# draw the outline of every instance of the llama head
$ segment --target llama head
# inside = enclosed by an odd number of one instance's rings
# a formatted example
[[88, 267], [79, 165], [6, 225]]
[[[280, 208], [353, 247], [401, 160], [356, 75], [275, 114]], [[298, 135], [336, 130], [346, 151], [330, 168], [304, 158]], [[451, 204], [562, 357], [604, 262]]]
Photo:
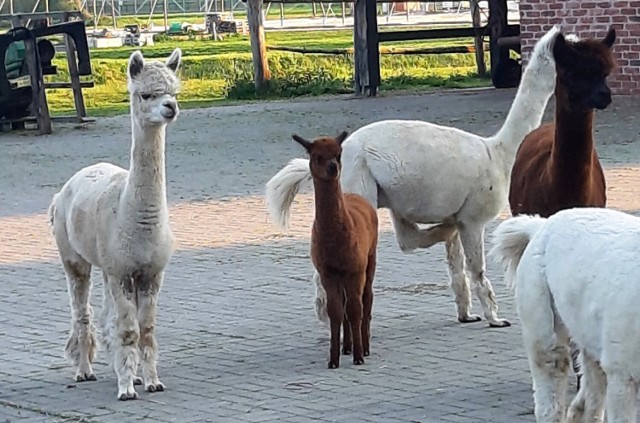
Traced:
[[323, 180], [335, 180], [339, 178], [341, 165], [340, 160], [342, 151], [341, 144], [347, 137], [348, 133], [345, 130], [336, 137], [323, 137], [317, 138], [311, 141], [307, 140], [296, 134], [292, 135], [293, 140], [302, 145], [307, 151], [310, 157], [310, 169], [313, 177]]
[[165, 63], [154, 61], [145, 61], [140, 51], [136, 51], [131, 54], [128, 64], [128, 89], [130, 93], [131, 111], [132, 117], [141, 127], [167, 124], [173, 122], [177, 117], [179, 113], [178, 103], [176, 97], [180, 87], [180, 82], [176, 74], [181, 60], [181, 50], [176, 47]]
[[615, 66], [615, 60], [612, 53], [611, 48], [616, 38], [615, 30], [611, 27], [604, 39], [600, 40], [593, 39], [579, 40], [572, 36], [564, 37], [561, 33], [557, 38], [554, 45], [554, 56], [556, 60], [557, 72], [557, 88], [556, 93], [559, 101], [567, 107], [577, 110], [588, 111], [594, 109], [605, 109], [611, 102], [611, 91], [607, 84], [606, 78]]

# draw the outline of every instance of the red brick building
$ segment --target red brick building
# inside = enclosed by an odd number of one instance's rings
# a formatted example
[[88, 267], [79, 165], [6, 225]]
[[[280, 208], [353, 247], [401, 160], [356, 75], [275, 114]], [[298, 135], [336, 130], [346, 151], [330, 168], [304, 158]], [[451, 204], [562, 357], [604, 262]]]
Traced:
[[560, 24], [564, 33], [575, 33], [581, 38], [588, 38], [592, 37], [603, 38], [611, 25], [615, 28], [617, 37], [613, 49], [617, 57], [618, 68], [611, 75], [608, 80], [612, 91], [617, 94], [640, 94], [640, 0], [520, 0], [521, 36], [523, 58], [526, 59], [534, 44], [552, 25]]

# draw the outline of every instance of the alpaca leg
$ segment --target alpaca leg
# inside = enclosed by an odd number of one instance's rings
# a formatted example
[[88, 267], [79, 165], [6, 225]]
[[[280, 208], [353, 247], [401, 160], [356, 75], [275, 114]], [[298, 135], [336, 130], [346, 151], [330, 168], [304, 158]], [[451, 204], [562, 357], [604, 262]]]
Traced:
[[445, 244], [447, 256], [447, 260], [452, 289], [454, 291], [459, 323], [465, 323], [476, 322], [481, 320], [480, 316], [471, 314], [471, 292], [468, 279], [465, 270], [465, 257], [459, 235], [455, 234]]
[[[344, 355], [348, 355], [352, 353], [353, 344], [351, 326], [348, 317], [348, 313], [345, 312], [343, 315], [342, 325], [343, 341], [342, 348], [342, 352]], [[343, 307], [346, 307], [346, 302], [345, 293], [342, 289], [342, 297]]]
[[351, 354], [353, 345], [351, 328], [348, 317], [348, 313], [344, 313], [342, 322], [343, 340], [342, 352], [345, 356]]
[[339, 284], [335, 281], [331, 281], [325, 288], [327, 296], [327, 307], [330, 324], [331, 332], [330, 360], [328, 364], [328, 369], [334, 369], [339, 367], [340, 353], [340, 330], [343, 319], [344, 309], [343, 294]]
[[162, 284], [163, 274], [162, 272], [148, 280], [136, 280], [136, 286], [139, 287], [137, 293], [138, 318], [140, 334], [139, 345], [141, 356], [143, 378], [145, 390], [149, 392], [164, 391], [165, 387], [158, 378], [156, 365], [158, 353], [158, 349], [155, 334], [156, 314], [157, 298]]
[[582, 378], [580, 362], [580, 350], [575, 342], [571, 341], [570, 344], [572, 362], [572, 366], [576, 377], [577, 390], [579, 391], [581, 386], [581, 380]]
[[511, 325], [507, 320], [498, 318], [497, 313], [498, 308], [492, 286], [485, 274], [484, 235], [484, 228], [481, 226], [463, 226], [459, 228], [459, 233], [466, 258], [466, 264], [474, 284], [474, 290], [481, 303], [485, 317], [488, 320], [491, 327], [507, 327]]
[[607, 373], [606, 408], [608, 423], [634, 423], [636, 420], [636, 411], [637, 389], [636, 382], [627, 375], [615, 373]]
[[606, 375], [596, 360], [589, 355], [583, 353], [583, 362], [584, 374], [582, 384], [576, 396], [569, 407], [567, 415], [567, 423], [580, 423], [584, 422], [593, 423], [602, 423], [604, 420], [604, 406], [607, 384]]
[[346, 311], [351, 328], [353, 343], [353, 363], [356, 365], [364, 364], [364, 354], [362, 340], [363, 301], [362, 300], [366, 276], [363, 274], [345, 283], [346, 289]]
[[76, 255], [75, 260], [64, 260], [63, 265], [67, 278], [72, 318], [72, 328], [65, 349], [65, 354], [73, 363], [76, 368], [75, 378], [77, 382], [97, 380], [92, 369], [92, 363], [96, 356], [96, 340], [95, 329], [92, 323], [93, 310], [90, 304], [91, 284], [91, 265], [83, 259]]
[[[114, 341], [116, 329], [116, 324], [117, 314], [115, 301], [108, 284], [109, 278], [106, 273], [103, 272], [103, 302], [99, 320], [101, 329], [100, 334], [100, 341], [103, 347], [109, 356], [113, 356], [114, 350]], [[135, 376], [134, 379], [134, 385], [142, 385], [142, 378]], [[115, 371], [115, 364], [113, 361], [114, 369]], [[135, 374], [137, 374], [137, 370], [136, 368]]]
[[136, 316], [137, 312], [135, 300], [135, 292], [131, 278], [118, 279], [109, 277], [109, 289], [112, 295], [115, 306], [115, 335], [112, 340], [114, 367], [118, 381], [118, 399], [123, 400], [136, 399], [138, 396], [134, 388], [134, 383], [139, 362], [138, 343], [140, 337], [138, 324]]
[[392, 221], [397, 241], [402, 252], [408, 253], [420, 248], [425, 249], [430, 247], [438, 243], [447, 241], [455, 232], [455, 226], [452, 225], [440, 224], [424, 229], [420, 229], [416, 224], [396, 215], [393, 211], [390, 211]]
[[535, 414], [537, 422], [554, 423], [564, 423], [566, 396], [568, 385], [568, 374], [570, 362], [568, 333], [563, 323], [556, 315], [553, 308], [553, 299], [548, 288], [541, 263], [537, 263], [535, 259], [527, 261], [527, 272], [518, 275], [517, 287], [515, 293], [517, 307], [522, 327], [522, 336], [533, 380], [535, 408]]
[[103, 301], [99, 319], [100, 325], [100, 340], [102, 347], [106, 350], [109, 355], [113, 355], [113, 350], [115, 331], [116, 314], [115, 301], [109, 287], [109, 278], [103, 271]]
[[372, 313], [372, 307], [374, 295], [373, 290], [373, 282], [376, 266], [376, 254], [375, 252], [368, 258], [368, 262], [366, 272], [366, 280], [362, 297], [363, 309], [362, 330], [361, 328], [362, 337], [363, 353], [365, 357], [370, 355], [370, 325]]
[[329, 327], [329, 318], [327, 308], [327, 295], [321, 281], [320, 274], [316, 271], [314, 271], [313, 279], [316, 289], [316, 295], [314, 300], [316, 317], [324, 324]]
[[535, 415], [538, 422], [565, 423], [565, 411], [568, 369], [569, 365], [569, 352], [566, 345], [557, 345], [549, 349], [540, 348], [542, 341], [537, 345], [527, 344], [527, 350], [531, 372], [533, 379], [535, 407]]

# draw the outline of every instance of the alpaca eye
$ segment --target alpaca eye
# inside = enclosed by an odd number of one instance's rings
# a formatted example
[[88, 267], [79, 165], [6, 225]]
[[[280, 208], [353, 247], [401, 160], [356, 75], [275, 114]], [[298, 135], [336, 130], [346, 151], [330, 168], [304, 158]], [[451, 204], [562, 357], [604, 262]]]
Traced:
[[152, 94], [140, 94], [140, 96], [143, 100], [147, 100], [151, 98], [152, 96]]

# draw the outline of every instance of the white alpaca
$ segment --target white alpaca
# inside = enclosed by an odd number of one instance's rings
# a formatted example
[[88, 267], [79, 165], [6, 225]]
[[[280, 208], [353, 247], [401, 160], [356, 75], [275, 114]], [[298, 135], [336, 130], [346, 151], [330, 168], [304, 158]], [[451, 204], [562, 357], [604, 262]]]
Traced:
[[[594, 423], [603, 421], [605, 402], [609, 423], [631, 423], [636, 421], [636, 397], [640, 374], [640, 267], [640, 218], [609, 209], [597, 208], [575, 208], [558, 212], [547, 219], [523, 215], [503, 222], [496, 231], [496, 244], [489, 254], [501, 260], [507, 271], [507, 283], [515, 287], [516, 302], [533, 381], [536, 418], [538, 422]], [[565, 415], [565, 403], [568, 372], [570, 364], [569, 337], [578, 345], [582, 352], [584, 374], [580, 389]]]
[[[556, 75], [552, 47], [559, 30], [553, 27], [536, 45], [504, 125], [496, 135], [486, 138], [454, 128], [441, 126], [421, 121], [391, 120], [376, 122], [353, 132], [343, 145], [341, 182], [343, 191], [361, 194], [376, 207], [389, 208], [398, 242], [402, 251], [407, 252], [445, 241], [452, 287], [455, 294], [459, 322], [477, 322], [481, 317], [471, 314], [471, 293], [465, 270], [465, 260], [486, 318], [493, 327], [509, 326], [509, 322], [498, 318], [493, 288], [485, 275], [485, 262], [483, 246], [484, 228], [487, 222], [495, 218], [507, 204], [508, 185], [516, 151], [526, 134], [539, 126], [548, 101], [554, 90]], [[309, 164], [307, 159], [294, 159], [267, 183], [266, 198], [269, 214], [282, 228], [288, 225], [290, 207], [301, 183], [309, 178]], [[320, 319], [326, 321], [326, 296], [319, 282], [319, 276], [313, 275], [317, 288], [316, 313]], [[422, 230], [417, 224], [433, 224]]]
[[[173, 237], [170, 226], [166, 192], [165, 163], [165, 140], [166, 126], [175, 120], [179, 113], [178, 105], [175, 97], [180, 85], [175, 73], [180, 63], [181, 51], [176, 48], [166, 62], [145, 62], [140, 51], [133, 52], [128, 63], [128, 89], [130, 93], [132, 136], [130, 171], [107, 163], [101, 163], [82, 169], [73, 176], [53, 198], [49, 214], [59, 252], [67, 278], [72, 314], [72, 328], [65, 350], [66, 356], [76, 365], [76, 381], [97, 380], [91, 367], [97, 351], [90, 299], [92, 265], [102, 269], [104, 284], [104, 300], [100, 318], [102, 342], [112, 356], [112, 363], [118, 379], [118, 399], [125, 400], [138, 398], [133, 385], [143, 383], [148, 392], [165, 390], [156, 371], [157, 347], [155, 336], [156, 305], [163, 278], [163, 271], [172, 253]], [[140, 354], [142, 365], [142, 379], [136, 376]]]

